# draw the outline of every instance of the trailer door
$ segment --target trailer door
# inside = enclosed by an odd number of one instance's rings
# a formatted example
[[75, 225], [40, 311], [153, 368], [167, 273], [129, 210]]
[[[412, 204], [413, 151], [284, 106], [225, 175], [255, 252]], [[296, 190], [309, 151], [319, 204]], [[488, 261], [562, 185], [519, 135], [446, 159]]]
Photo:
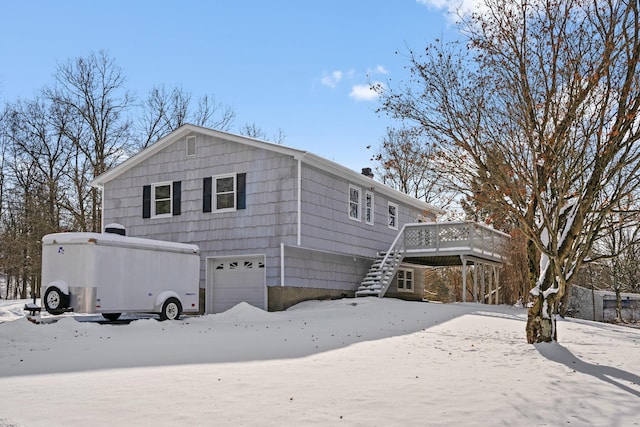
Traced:
[[244, 256], [211, 258], [207, 259], [206, 314], [219, 313], [229, 309], [241, 302], [245, 302], [262, 309], [266, 310], [265, 261], [264, 255], [258, 256]]

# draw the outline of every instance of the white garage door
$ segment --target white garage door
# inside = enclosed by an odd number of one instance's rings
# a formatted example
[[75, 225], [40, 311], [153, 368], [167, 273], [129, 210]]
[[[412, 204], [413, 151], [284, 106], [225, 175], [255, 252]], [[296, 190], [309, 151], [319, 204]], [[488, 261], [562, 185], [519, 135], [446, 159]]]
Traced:
[[265, 265], [264, 256], [248, 256], [244, 257], [229, 257], [208, 259], [207, 266], [207, 296], [206, 313], [219, 313], [227, 310], [241, 302], [245, 302], [262, 309], [266, 309]]

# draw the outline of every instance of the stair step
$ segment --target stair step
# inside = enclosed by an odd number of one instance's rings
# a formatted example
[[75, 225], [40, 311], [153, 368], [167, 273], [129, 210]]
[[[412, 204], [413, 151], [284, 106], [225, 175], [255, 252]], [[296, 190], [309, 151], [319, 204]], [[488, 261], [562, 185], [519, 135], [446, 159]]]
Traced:
[[395, 250], [393, 251], [384, 251], [378, 252], [378, 257], [373, 261], [369, 270], [363, 279], [359, 287], [355, 293], [356, 297], [373, 296], [380, 296], [383, 290], [387, 288], [396, 272], [398, 266], [403, 258], [403, 254], [399, 251]]
[[357, 291], [355, 295], [357, 296], [355, 297], [361, 297], [374, 296], [378, 296], [379, 294], [379, 292], [371, 292], [361, 291]]

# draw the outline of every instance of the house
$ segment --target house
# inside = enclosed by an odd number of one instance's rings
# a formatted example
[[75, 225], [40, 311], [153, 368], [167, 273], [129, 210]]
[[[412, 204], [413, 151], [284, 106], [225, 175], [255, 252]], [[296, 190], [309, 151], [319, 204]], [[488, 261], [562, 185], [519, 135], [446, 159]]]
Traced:
[[[572, 317], [587, 320], [591, 320], [605, 322], [610, 322], [616, 320], [616, 313], [617, 305], [615, 292], [602, 290], [590, 289], [575, 284], [570, 287], [569, 307], [567, 314]], [[636, 322], [640, 321], [640, 294], [636, 293], [623, 293], [621, 295], [621, 316], [623, 321], [630, 322]]]
[[[375, 181], [366, 169], [364, 175], [308, 152], [193, 125], [184, 125], [118, 166], [96, 178], [92, 184], [103, 191], [103, 223], [122, 223], [128, 235], [199, 245], [201, 253], [201, 306], [207, 314], [221, 312], [243, 301], [264, 309], [281, 310], [306, 299], [353, 296], [380, 251], [386, 251], [406, 223], [434, 222], [441, 210]], [[421, 288], [415, 287], [415, 273], [404, 265], [395, 282], [401, 293], [409, 298], [422, 299]]]

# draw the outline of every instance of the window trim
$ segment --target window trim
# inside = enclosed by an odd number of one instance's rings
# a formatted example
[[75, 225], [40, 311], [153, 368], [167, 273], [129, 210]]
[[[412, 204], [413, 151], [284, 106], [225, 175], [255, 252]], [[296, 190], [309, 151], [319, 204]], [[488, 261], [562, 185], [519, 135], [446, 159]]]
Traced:
[[[387, 223], [389, 228], [394, 230], [398, 230], [398, 204], [390, 202], [388, 202], [388, 209], [387, 211], [388, 215], [388, 219]], [[391, 213], [391, 207], [394, 207], [395, 209], [394, 223], [392, 226], [391, 221], [392, 216]]]
[[[375, 221], [375, 197], [372, 191], [367, 190], [365, 193], [364, 212], [364, 216], [366, 224], [370, 225], [374, 225]], [[370, 205], [366, 202], [370, 199]]]
[[[164, 181], [166, 182], [151, 183], [151, 218], [162, 218], [169, 217], [173, 216], [173, 193], [174, 193], [172, 181]], [[163, 187], [168, 186], [170, 191], [169, 192], [169, 197], [167, 198], [160, 199], [160, 201], [169, 201], [169, 212], [160, 214], [156, 214], [156, 203], [159, 201], [156, 197], [156, 189], [159, 187]]]
[[[414, 293], [415, 287], [415, 269], [411, 268], [399, 268], [397, 274], [397, 288], [398, 292]], [[412, 278], [408, 279], [406, 273], [410, 273], [411, 277]], [[400, 278], [400, 273], [402, 272], [403, 278]], [[407, 288], [407, 283], [409, 283], [411, 287]]]
[[[238, 192], [237, 183], [237, 174], [233, 173], [229, 174], [216, 175], [212, 176], [212, 211], [217, 213], [228, 212], [232, 212], [237, 210], [237, 196]], [[217, 188], [217, 181], [220, 179], [225, 179], [228, 178], [233, 178], [233, 188], [232, 192], [218, 193]], [[223, 208], [218, 208], [218, 194], [233, 194], [233, 207]]]
[[[361, 188], [351, 184], [349, 184], [348, 203], [348, 213], [349, 219], [356, 221], [361, 222], [361, 215], [362, 197], [362, 193]], [[352, 201], [351, 194], [353, 190], [357, 190], [358, 198], [357, 202]], [[357, 207], [357, 217], [352, 216], [352, 203]]]

